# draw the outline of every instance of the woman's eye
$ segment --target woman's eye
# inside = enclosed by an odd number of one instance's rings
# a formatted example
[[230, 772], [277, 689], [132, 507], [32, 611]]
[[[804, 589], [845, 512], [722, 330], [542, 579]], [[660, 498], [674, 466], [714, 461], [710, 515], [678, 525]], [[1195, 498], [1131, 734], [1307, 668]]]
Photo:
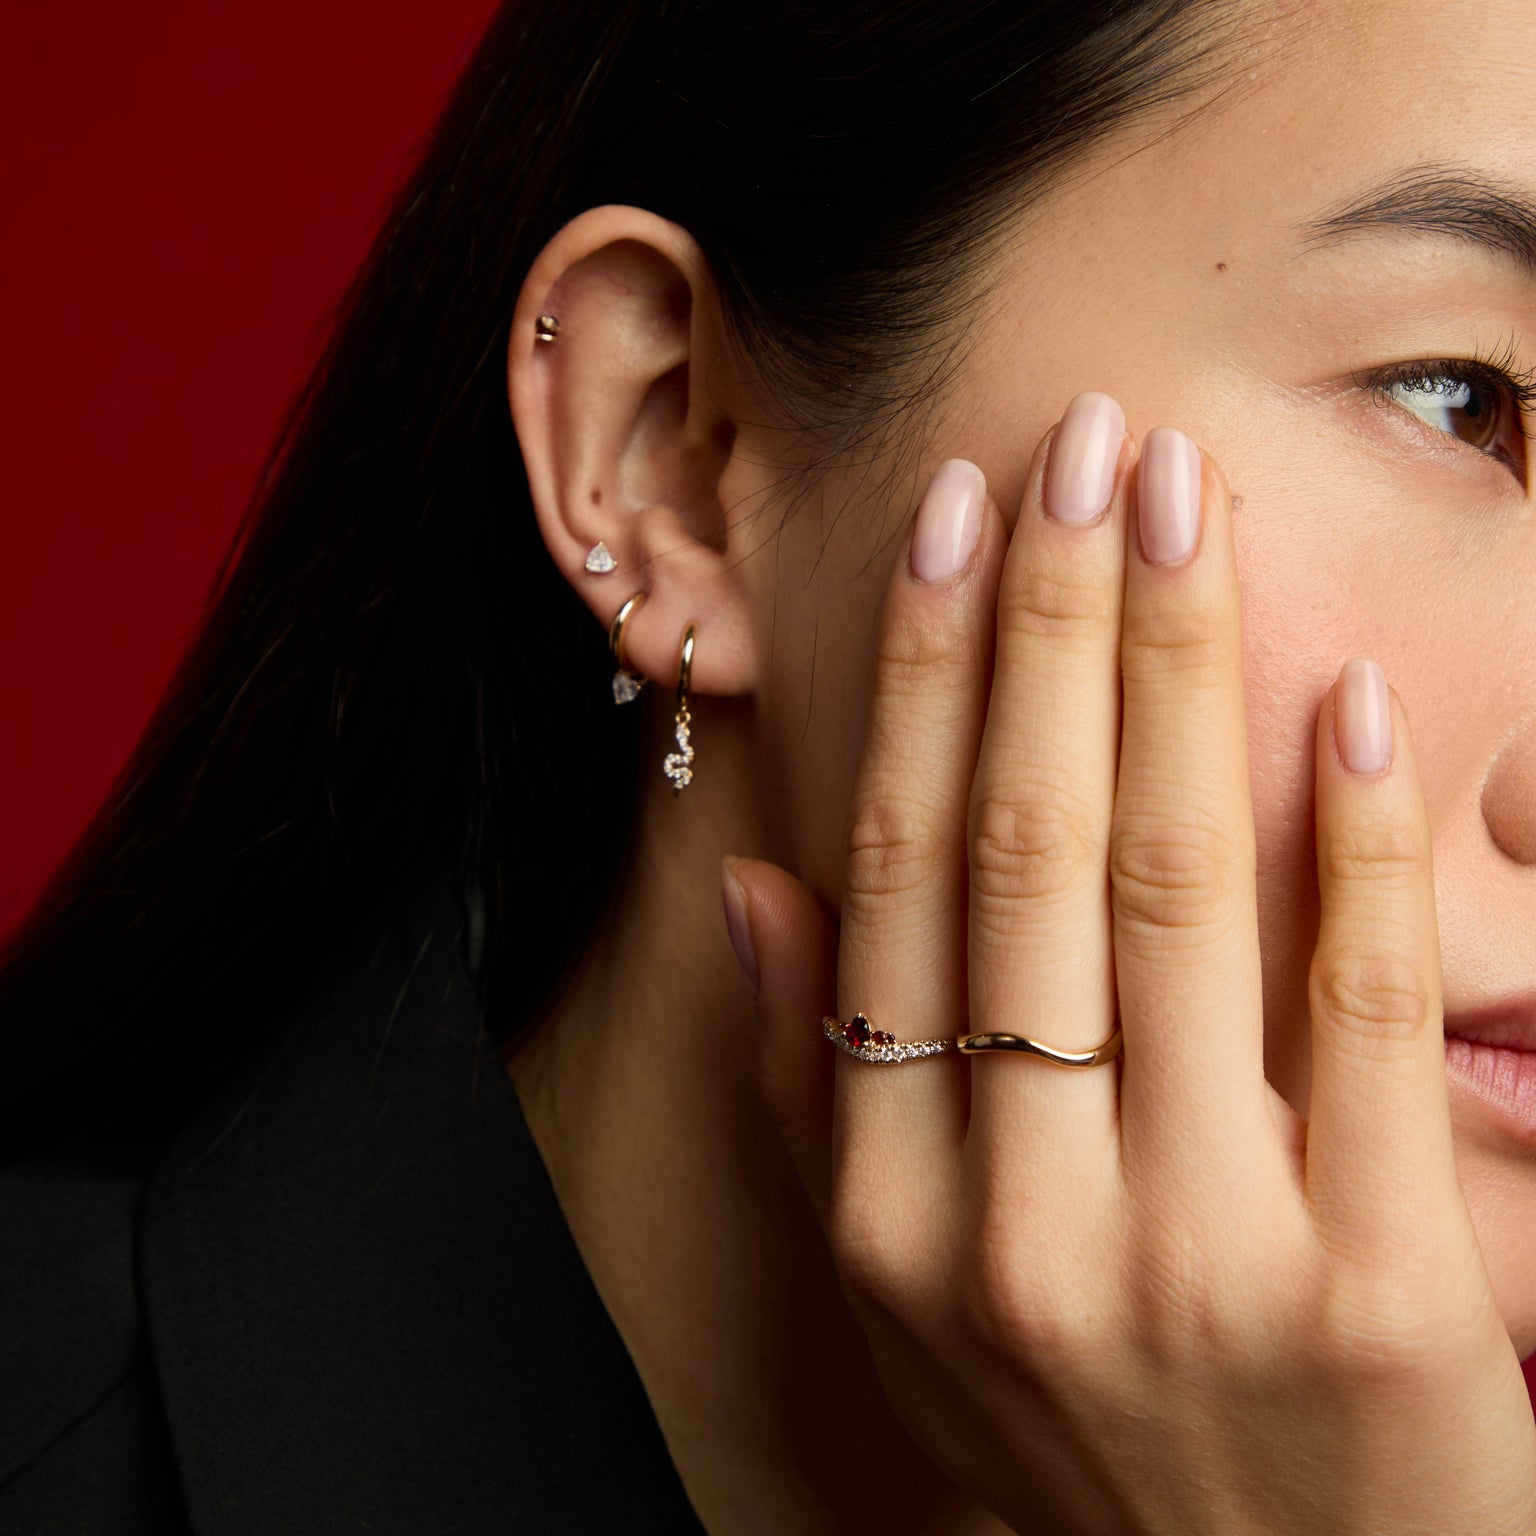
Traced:
[[1448, 375], [1438, 375], [1426, 381], [1412, 380], [1391, 384], [1387, 393], [1430, 425], [1483, 451], [1491, 451], [1497, 441], [1502, 420], [1507, 413], [1508, 400], [1488, 386]]
[[1525, 477], [1525, 439], [1528, 433], [1521, 413], [1529, 392], [1513, 380], [1483, 364], [1419, 363], [1379, 371], [1371, 385], [1378, 399], [1402, 406], [1435, 431], [1491, 457], [1504, 459], [1523, 481]]

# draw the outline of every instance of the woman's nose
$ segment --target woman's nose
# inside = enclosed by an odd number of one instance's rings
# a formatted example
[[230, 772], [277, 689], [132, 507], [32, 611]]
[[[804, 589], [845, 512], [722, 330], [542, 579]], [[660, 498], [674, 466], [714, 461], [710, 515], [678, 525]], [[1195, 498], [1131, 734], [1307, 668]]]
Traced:
[[1482, 799], [1483, 815], [1495, 842], [1511, 858], [1522, 864], [1536, 865], [1536, 719], [1532, 719], [1500, 752], [1485, 784]]

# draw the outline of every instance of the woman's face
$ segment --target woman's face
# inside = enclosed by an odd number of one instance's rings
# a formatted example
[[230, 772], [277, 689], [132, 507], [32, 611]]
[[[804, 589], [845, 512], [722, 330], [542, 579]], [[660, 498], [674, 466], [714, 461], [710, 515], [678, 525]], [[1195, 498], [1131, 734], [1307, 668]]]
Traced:
[[[1536, 412], [1490, 380], [1447, 371], [1444, 361], [1500, 357], [1511, 371], [1536, 370], [1536, 5], [1510, 0], [1454, 9], [1384, 0], [1275, 0], [1257, 8], [1252, 55], [1228, 71], [1209, 105], [1116, 137], [1018, 227], [965, 369], [943, 398], [926, 465], [957, 455], [977, 461], [1011, 521], [1033, 446], [1078, 390], [1113, 392], [1138, 437], [1159, 423], [1184, 427], [1222, 464], [1241, 503], [1235, 520], [1245, 619], [1249, 743], [1256, 819], [1268, 1074], [1279, 1092], [1305, 1113], [1310, 1070], [1307, 979], [1317, 923], [1312, 794], [1314, 714], [1346, 657], [1379, 660], [1410, 715], [1432, 822], [1447, 1015], [1527, 992], [1536, 1029], [1536, 509], [1522, 420], [1536, 431]], [[763, 619], [776, 618], [766, 710], [769, 772], [794, 810], [781, 832], [810, 883], [835, 900], [878, 593], [901, 544], [873, 508], [831, 519], [859, 472], [826, 487], [826, 518], [791, 517], [764, 567]], [[1507, 1323], [1522, 1354], [1536, 1349], [1536, 1131], [1503, 1118], [1452, 1080], [1458, 1167]], [[1379, 203], [1407, 174], [1420, 179], [1392, 223], [1362, 221], [1347, 238], [1319, 239], [1309, 225], [1362, 200]], [[1479, 180], [1503, 191], [1507, 231], [1478, 211], [1490, 198], [1431, 184], [1431, 173]], [[1367, 374], [1422, 361], [1430, 377], [1372, 393]]]

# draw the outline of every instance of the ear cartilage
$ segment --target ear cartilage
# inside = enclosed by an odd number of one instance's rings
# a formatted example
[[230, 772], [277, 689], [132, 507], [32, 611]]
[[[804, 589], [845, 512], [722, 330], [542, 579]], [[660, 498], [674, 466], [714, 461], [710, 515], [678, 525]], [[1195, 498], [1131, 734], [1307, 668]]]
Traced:
[[559, 332], [560, 324], [558, 318], [552, 315], [542, 314], [536, 319], [536, 340], [540, 342], [554, 342]]
[[590, 573], [602, 575], [609, 573], [616, 569], [617, 563], [604, 542], [599, 541], [588, 553], [585, 560], [585, 569]]

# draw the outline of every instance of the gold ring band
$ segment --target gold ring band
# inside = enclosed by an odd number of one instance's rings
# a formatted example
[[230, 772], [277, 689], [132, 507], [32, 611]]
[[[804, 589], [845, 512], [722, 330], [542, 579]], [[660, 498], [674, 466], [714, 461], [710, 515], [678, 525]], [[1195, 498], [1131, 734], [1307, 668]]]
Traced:
[[1010, 1051], [1036, 1055], [1059, 1065], [1074, 1067], [1090, 1067], [1113, 1059], [1122, 1049], [1122, 1031], [1118, 1026], [1111, 1036], [1098, 1046], [1085, 1051], [1064, 1051], [1027, 1037], [1004, 1033], [981, 1033], [962, 1035], [956, 1041], [957, 1051], [967, 1054], [995, 1051]]
[[846, 1023], [834, 1016], [823, 1016], [823, 1034], [844, 1052], [859, 1059], [876, 1063], [892, 1063], [946, 1054], [977, 1054], [993, 1051], [1008, 1051], [1038, 1056], [1057, 1065], [1069, 1067], [1091, 1067], [1110, 1061], [1121, 1053], [1123, 1042], [1122, 1030], [1118, 1026], [1110, 1037], [1098, 1046], [1085, 1051], [1065, 1051], [1025, 1036], [994, 1032], [967, 1034], [951, 1039], [899, 1041], [887, 1031], [875, 1028], [861, 1011]]

